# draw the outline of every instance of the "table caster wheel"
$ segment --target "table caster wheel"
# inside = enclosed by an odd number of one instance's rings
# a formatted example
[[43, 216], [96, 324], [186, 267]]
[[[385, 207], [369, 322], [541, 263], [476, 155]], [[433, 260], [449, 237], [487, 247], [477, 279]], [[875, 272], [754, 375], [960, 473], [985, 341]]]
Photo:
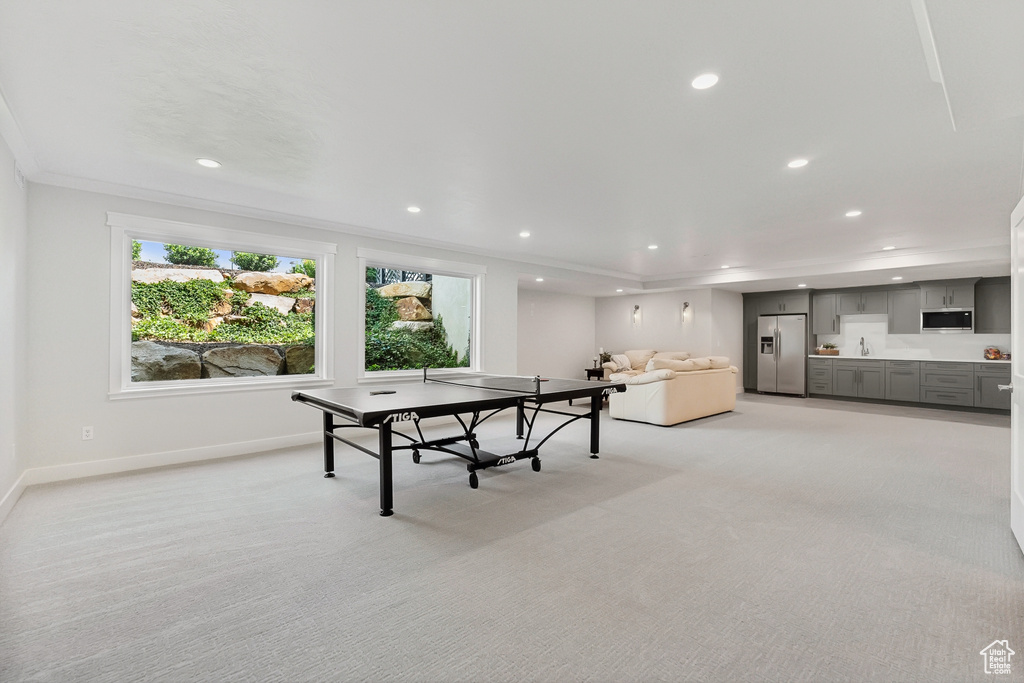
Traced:
[[470, 473], [469, 478], [469, 484], [472, 489], [477, 489], [479, 485], [478, 474], [475, 471]]
[[538, 472], [541, 471], [541, 461], [535, 456], [532, 460], [531, 465], [534, 472]]
[[419, 464], [421, 460], [420, 452], [416, 451], [412, 451], [412, 460], [415, 464]]
[[469, 442], [470, 446], [475, 449], [478, 449], [480, 445], [478, 441], [475, 439], [471, 439]]

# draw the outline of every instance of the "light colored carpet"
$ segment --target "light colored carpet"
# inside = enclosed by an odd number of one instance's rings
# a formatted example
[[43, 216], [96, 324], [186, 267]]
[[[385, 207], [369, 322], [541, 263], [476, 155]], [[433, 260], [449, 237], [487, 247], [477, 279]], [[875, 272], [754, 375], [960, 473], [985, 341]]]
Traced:
[[[376, 460], [339, 446], [336, 479], [323, 479], [318, 446], [28, 489], [0, 530], [0, 681], [823, 681], [986, 681], [980, 649], [999, 638], [1015, 649], [1013, 680], [1024, 674], [1024, 560], [1008, 529], [1008, 417], [745, 395], [734, 413], [667, 428], [603, 419], [602, 459], [587, 458], [587, 423], [572, 425], [546, 444], [539, 474], [525, 462], [480, 473], [480, 489], [470, 490], [463, 462], [427, 453], [421, 465], [396, 457], [395, 517], [378, 517]], [[489, 421], [485, 434], [512, 433], [512, 419]]]

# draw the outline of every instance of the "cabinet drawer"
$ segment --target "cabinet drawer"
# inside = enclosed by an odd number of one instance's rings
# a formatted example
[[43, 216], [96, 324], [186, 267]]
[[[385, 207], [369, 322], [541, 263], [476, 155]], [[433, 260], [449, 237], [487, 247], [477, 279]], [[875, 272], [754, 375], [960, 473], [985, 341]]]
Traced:
[[973, 389], [952, 389], [921, 386], [921, 402], [938, 404], [973, 407], [974, 403], [974, 393]]
[[975, 364], [970, 362], [954, 362], [932, 361], [921, 361], [921, 367], [922, 371], [926, 371], [961, 372], [973, 372]]
[[973, 373], [957, 373], [929, 371], [921, 371], [921, 385], [936, 388], [972, 389], [974, 386], [974, 380]]
[[1011, 374], [1011, 368], [1009, 364], [985, 363], [978, 363], [974, 366], [976, 375], [982, 375], [988, 377], [996, 377], [1005, 378], [1008, 384]]
[[832, 368], [818, 365], [810, 365], [808, 375], [809, 379], [813, 379], [822, 380], [826, 379], [831, 382], [832, 372]]
[[810, 379], [808, 383], [808, 392], [812, 394], [821, 394], [830, 395], [833, 393], [831, 376], [827, 380], [819, 379]]
[[905, 370], [918, 371], [920, 367], [920, 361], [889, 361], [885, 361], [887, 369], [888, 368], [899, 370]]

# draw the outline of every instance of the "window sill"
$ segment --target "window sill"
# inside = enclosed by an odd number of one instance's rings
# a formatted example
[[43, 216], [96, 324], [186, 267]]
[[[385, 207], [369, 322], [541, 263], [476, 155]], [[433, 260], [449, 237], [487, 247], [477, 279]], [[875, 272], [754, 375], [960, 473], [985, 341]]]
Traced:
[[299, 378], [295, 375], [276, 378], [230, 378], [230, 381], [218, 380], [179, 380], [141, 383], [115, 391], [108, 392], [109, 400], [122, 400], [126, 399], [194, 395], [217, 393], [259, 391], [333, 386], [334, 379], [321, 377]]

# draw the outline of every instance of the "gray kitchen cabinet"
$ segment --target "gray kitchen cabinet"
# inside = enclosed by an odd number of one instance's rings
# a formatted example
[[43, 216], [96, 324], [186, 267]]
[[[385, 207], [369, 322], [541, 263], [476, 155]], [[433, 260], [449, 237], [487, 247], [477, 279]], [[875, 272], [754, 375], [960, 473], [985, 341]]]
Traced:
[[981, 334], [1010, 333], [1011, 308], [1009, 277], [983, 278], [975, 286], [975, 301], [974, 332]]
[[760, 301], [757, 296], [744, 294], [743, 299], [743, 385], [745, 389], [756, 389], [757, 383], [757, 330]]
[[921, 297], [921, 307], [930, 309], [941, 308], [967, 308], [975, 306], [975, 284], [978, 278], [971, 279], [921, 283], [920, 287]]
[[888, 302], [887, 293], [883, 290], [872, 290], [868, 291], [859, 291], [839, 292], [838, 297], [838, 311], [839, 315], [860, 314], [885, 314], [888, 310]]
[[812, 297], [811, 313], [813, 334], [837, 334], [839, 330], [839, 323], [837, 312], [836, 293], [815, 293]]
[[759, 313], [763, 315], [767, 314], [794, 313], [809, 313], [809, 295], [805, 292], [776, 292], [759, 296]]
[[998, 386], [1011, 384], [1011, 368], [1009, 363], [977, 363], [974, 367], [975, 382], [974, 403], [975, 407], [1010, 410], [1010, 391], [1000, 391]]
[[911, 402], [918, 402], [920, 398], [920, 363], [916, 361], [885, 361], [885, 396], [887, 400]]
[[808, 358], [808, 393], [813, 394], [818, 394], [829, 395], [833, 394], [833, 362], [831, 358]]
[[920, 402], [925, 403], [933, 403], [967, 407], [974, 406], [975, 392], [974, 364], [967, 362], [940, 362], [926, 361], [921, 363]]
[[882, 399], [885, 395], [884, 367], [882, 362], [870, 360], [843, 360], [833, 360], [833, 395], [866, 398]]
[[919, 334], [921, 325], [920, 313], [921, 309], [921, 295], [919, 289], [896, 289], [888, 291], [888, 334]]

